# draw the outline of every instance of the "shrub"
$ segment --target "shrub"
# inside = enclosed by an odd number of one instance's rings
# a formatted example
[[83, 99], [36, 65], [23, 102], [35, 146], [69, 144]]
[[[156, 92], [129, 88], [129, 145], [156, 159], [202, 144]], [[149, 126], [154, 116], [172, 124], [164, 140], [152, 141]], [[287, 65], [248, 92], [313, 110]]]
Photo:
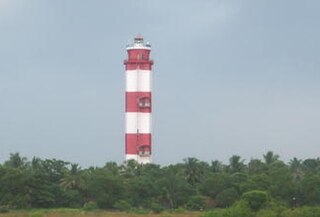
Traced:
[[207, 197], [199, 195], [194, 196], [190, 197], [190, 198], [187, 204], [187, 208], [191, 210], [204, 210], [207, 206], [207, 199], [208, 201]]
[[276, 211], [267, 209], [263, 209], [265, 210], [260, 210], [256, 213], [256, 217], [278, 217], [279, 215]]
[[218, 194], [216, 198], [217, 206], [220, 207], [228, 207], [232, 205], [239, 197], [237, 190], [234, 188], [227, 188]]
[[202, 217], [224, 217], [225, 210], [220, 209], [216, 209], [216, 210], [205, 213]]
[[79, 191], [75, 190], [71, 190], [69, 189], [63, 192], [63, 201], [61, 201], [63, 205], [63, 206], [73, 208], [80, 208], [84, 205], [83, 204], [82, 196]]
[[164, 210], [163, 206], [158, 203], [152, 203], [150, 207], [153, 212], [156, 213], [160, 213]]
[[281, 216], [282, 217], [319, 217], [320, 215], [320, 208], [318, 207], [301, 207], [303, 208], [299, 208], [290, 210], [289, 209], [283, 212]]
[[130, 209], [130, 213], [139, 214], [146, 215], [144, 214], [149, 214], [150, 212], [151, 211], [146, 209], [140, 208], [136, 208], [134, 207]]
[[224, 209], [216, 209], [210, 212], [208, 212], [202, 217], [254, 217], [255, 215], [255, 213], [250, 209], [245, 201], [237, 201], [232, 207]]
[[244, 199], [248, 204], [250, 208], [256, 211], [257, 211], [261, 208], [266, 204], [268, 200], [268, 196], [266, 192], [257, 190], [253, 190], [255, 191], [250, 191], [245, 193], [242, 195], [242, 199]]
[[114, 208], [120, 211], [130, 211], [132, 208], [131, 203], [130, 205], [127, 201], [123, 200], [120, 200], [118, 201], [114, 204]]
[[93, 201], [91, 201], [86, 203], [85, 203], [83, 207], [84, 210], [86, 211], [90, 211], [98, 209], [97, 203]]
[[249, 208], [241, 206], [235, 206], [225, 209], [220, 209], [209, 212], [208, 212], [202, 216], [204, 217], [252, 217], [256, 216], [254, 214]]

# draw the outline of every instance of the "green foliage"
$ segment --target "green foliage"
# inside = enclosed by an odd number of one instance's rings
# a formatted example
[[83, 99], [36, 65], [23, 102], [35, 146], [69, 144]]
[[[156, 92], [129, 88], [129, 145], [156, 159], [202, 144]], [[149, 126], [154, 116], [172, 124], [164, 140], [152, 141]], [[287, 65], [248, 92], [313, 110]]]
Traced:
[[267, 205], [266, 204], [268, 200], [268, 196], [266, 192], [257, 190], [253, 190], [255, 191], [250, 191], [245, 193], [242, 195], [242, 199], [243, 199], [248, 203], [249, 207], [255, 211], [257, 211], [265, 205]]
[[184, 160], [185, 166], [185, 176], [188, 183], [192, 185], [199, 183], [206, 170], [209, 169], [209, 165], [204, 162], [200, 162], [198, 159], [194, 158], [188, 158]]
[[120, 211], [125, 211], [127, 212], [131, 210], [132, 208], [131, 204], [124, 200], [120, 200], [118, 201], [114, 204], [114, 208]]
[[236, 205], [226, 209], [218, 209], [204, 214], [203, 217], [255, 217], [255, 213], [244, 204], [242, 203], [238, 204], [236, 204]]
[[183, 173], [179, 173], [179, 166], [170, 166], [165, 168], [164, 169], [164, 174], [165, 174], [159, 181], [159, 187], [161, 190], [160, 195], [161, 201], [164, 201], [165, 205], [166, 206], [172, 209], [172, 208], [176, 208], [182, 206], [186, 204], [190, 196], [195, 194], [195, 189], [188, 183], [183, 175]]
[[228, 207], [232, 205], [239, 197], [238, 191], [233, 187], [223, 190], [221, 193], [218, 194], [216, 198], [217, 206], [220, 207]]
[[209, 175], [204, 179], [203, 179], [202, 183], [199, 184], [199, 190], [202, 194], [203, 195], [208, 196], [212, 198], [216, 198], [217, 195], [221, 192], [228, 187], [228, 185], [230, 182], [230, 178], [227, 174], [223, 173], [215, 173]]
[[230, 173], [243, 172], [246, 168], [245, 163], [244, 165], [244, 160], [241, 160], [241, 157], [237, 155], [233, 155], [229, 160], [229, 164], [228, 169]]
[[279, 157], [279, 155], [275, 154], [271, 151], [269, 151], [264, 155], [263, 156], [264, 160], [267, 167], [273, 163], [277, 161], [278, 161]]
[[64, 191], [62, 196], [63, 198], [64, 206], [72, 208], [81, 208], [83, 205], [83, 198], [81, 194], [78, 190], [73, 190], [69, 189], [69, 190]]
[[301, 181], [301, 193], [303, 197], [303, 204], [314, 205], [319, 205], [320, 203], [320, 175], [310, 175], [306, 177]]
[[320, 207], [304, 207], [293, 209], [283, 209], [285, 208], [278, 209], [270, 208], [266, 209], [262, 209], [257, 212], [253, 212], [243, 203], [239, 203], [227, 209], [218, 209], [204, 214], [203, 217], [319, 217], [320, 215]]
[[200, 195], [197, 195], [190, 197], [189, 200], [186, 205], [189, 210], [194, 210], [198, 211], [201, 210], [201, 211], [207, 208], [208, 206], [208, 202], [207, 204], [208, 199], [207, 197]]
[[294, 191], [294, 187], [292, 175], [288, 166], [281, 161], [278, 160], [273, 162], [273, 163], [269, 165], [269, 171], [268, 171], [271, 182], [270, 186], [269, 187], [269, 191], [271, 194], [271, 196], [277, 199], [283, 199], [287, 201], [288, 202], [292, 199], [291, 195], [292, 195]]
[[86, 182], [87, 188], [87, 192], [88, 192], [91, 199], [95, 200], [99, 208], [103, 209], [108, 208], [112, 208], [113, 204], [120, 199], [123, 189], [124, 183], [123, 185], [122, 180], [119, 176], [114, 176], [106, 171], [102, 169], [95, 169], [91, 171], [90, 170], [90, 175], [87, 180]]
[[97, 203], [93, 201], [88, 201], [90, 202], [85, 203], [83, 207], [83, 210], [87, 211], [91, 211], [99, 209], [98, 208]]
[[18, 169], [19, 168], [26, 168], [28, 163], [27, 162], [27, 158], [23, 157], [21, 157], [19, 153], [11, 153], [10, 156], [9, 160], [7, 160], [4, 164], [5, 166]]
[[281, 216], [282, 217], [319, 217], [320, 215], [320, 208], [318, 207], [301, 207], [303, 208], [293, 209], [289, 209], [283, 212]]
[[33, 212], [35, 213], [31, 213], [30, 217], [44, 217], [44, 214], [41, 212]]
[[132, 207], [134, 208], [130, 209], [130, 213], [138, 214], [143, 215], [149, 214], [151, 212], [149, 210], [145, 209], [138, 207], [140, 208]]
[[264, 210], [260, 210], [256, 213], [256, 217], [279, 217], [279, 214], [273, 210], [267, 209], [262, 209]]
[[165, 210], [164, 209], [164, 208], [161, 204], [153, 202], [150, 207], [153, 212], [156, 213], [160, 213]]
[[[34, 157], [31, 161], [17, 153], [11, 154], [8, 160], [0, 165], [0, 207], [15, 209], [40, 208], [77, 208], [82, 207], [89, 210], [98, 208], [105, 209], [115, 209], [131, 212], [140, 213], [153, 212], [157, 213], [167, 209], [173, 212], [186, 209], [193, 210], [201, 210], [214, 207], [231, 208], [223, 210], [216, 209], [212, 215], [221, 216], [245, 215], [246, 211], [249, 216], [255, 211], [257, 216], [282, 217], [282, 215], [310, 215], [318, 210], [310, 208], [299, 208], [303, 206], [320, 206], [320, 158], [301, 160], [294, 158], [287, 164], [281, 161], [278, 156], [272, 152], [267, 152], [262, 159], [253, 159], [247, 164], [239, 155], [233, 155], [227, 165], [215, 160], [210, 165], [195, 158], [187, 158], [181, 163], [165, 166], [153, 164], [141, 165], [134, 161], [129, 161], [119, 165], [113, 162], [108, 162], [102, 167], [92, 167], [84, 169], [77, 164], [55, 159], [42, 159]], [[284, 211], [285, 207], [294, 209]]]

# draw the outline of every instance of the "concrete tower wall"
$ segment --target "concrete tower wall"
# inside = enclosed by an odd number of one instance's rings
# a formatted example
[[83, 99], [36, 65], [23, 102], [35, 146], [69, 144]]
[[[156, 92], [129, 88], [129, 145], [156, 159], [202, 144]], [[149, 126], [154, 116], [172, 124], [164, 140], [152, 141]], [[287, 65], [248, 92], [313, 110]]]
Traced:
[[151, 82], [152, 76], [152, 68], [153, 62], [150, 58], [150, 53], [151, 49], [150, 45], [146, 44], [141, 36], [137, 36], [134, 40], [133, 44], [127, 47], [128, 59], [124, 61], [126, 73], [125, 113], [126, 111], [125, 118], [126, 122], [125, 127], [125, 148], [126, 160], [135, 160], [138, 162], [143, 164], [151, 162], [151, 153], [152, 133], [151, 128], [152, 124], [151, 120], [152, 104]]

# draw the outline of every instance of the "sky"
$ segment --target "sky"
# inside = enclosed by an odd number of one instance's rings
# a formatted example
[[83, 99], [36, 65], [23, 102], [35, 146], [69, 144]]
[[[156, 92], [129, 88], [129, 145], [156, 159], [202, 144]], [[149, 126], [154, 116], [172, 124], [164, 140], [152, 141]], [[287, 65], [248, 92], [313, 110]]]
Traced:
[[316, 0], [305, 1], [291, 0], [230, 0], [174, 0], [67, 0], [0, 0], [0, 162], [6, 161], [11, 153], [18, 152], [29, 159], [35, 156], [42, 158], [54, 158], [77, 163], [84, 167], [102, 166], [111, 160], [121, 164], [124, 160], [124, 107], [125, 75], [123, 61], [126, 57], [125, 46], [139, 33], [152, 44], [153, 74], [153, 162], [162, 165], [181, 162], [188, 157], [194, 157], [207, 162], [218, 160], [225, 162], [234, 154], [239, 155], [248, 162], [251, 158], [260, 158], [270, 150], [280, 155], [282, 160], [288, 161], [294, 157], [303, 159], [320, 157], [320, 2]]

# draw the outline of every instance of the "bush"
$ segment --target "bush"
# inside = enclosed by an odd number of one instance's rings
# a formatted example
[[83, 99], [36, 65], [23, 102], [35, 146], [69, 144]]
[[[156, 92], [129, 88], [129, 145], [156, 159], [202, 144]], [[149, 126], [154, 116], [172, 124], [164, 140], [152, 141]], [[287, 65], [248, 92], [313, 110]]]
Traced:
[[202, 217], [224, 217], [225, 210], [220, 209], [216, 209], [216, 210], [205, 213]]
[[190, 197], [190, 198], [187, 204], [187, 208], [191, 210], [205, 210], [203, 209], [207, 208], [207, 199], [208, 201], [207, 197], [199, 195], [194, 196]]
[[259, 210], [256, 214], [256, 217], [278, 217], [279, 215], [276, 211], [272, 210], [267, 209], [263, 210]]
[[158, 203], [152, 203], [150, 207], [153, 212], [156, 213], [160, 213], [164, 210], [163, 206]]
[[268, 200], [268, 196], [266, 192], [257, 190], [253, 190], [255, 191], [251, 191], [244, 193], [241, 198], [248, 202], [249, 207], [255, 211], [257, 211], [261, 208], [266, 204]]
[[170, 210], [171, 213], [180, 214], [185, 213], [188, 211], [186, 209], [182, 207], [178, 207], [178, 208]]
[[202, 216], [204, 217], [253, 217], [255, 216], [253, 212], [249, 209], [248, 208], [236, 207], [233, 207], [225, 209], [220, 209], [209, 212], [208, 212]]
[[80, 208], [84, 205], [83, 204], [82, 196], [79, 191], [75, 190], [70, 190], [70, 189], [63, 192], [63, 201], [61, 201], [64, 207], [76, 208]]
[[136, 208], [134, 207], [130, 209], [130, 213], [139, 214], [146, 215], [144, 214], [149, 214], [150, 212], [151, 211], [146, 209], [140, 208]]
[[234, 188], [227, 188], [218, 194], [216, 198], [217, 206], [220, 207], [228, 207], [232, 205], [239, 197], [237, 190]]
[[85, 203], [83, 207], [84, 210], [86, 211], [90, 211], [98, 209], [97, 203], [93, 201], [91, 201], [86, 203]]
[[127, 211], [127, 212], [131, 210], [132, 208], [131, 203], [130, 205], [127, 201], [123, 200], [121, 200], [117, 201], [114, 205], [114, 208], [120, 211]]
[[236, 204], [229, 208], [223, 209], [218, 209], [207, 213], [202, 217], [254, 217], [255, 215], [255, 213], [248, 207], [244, 201], [239, 201], [241, 202], [237, 202]]
[[287, 210], [282, 213], [281, 217], [319, 217], [320, 215], [320, 208], [318, 207], [301, 207], [303, 208], [299, 208], [291, 210]]

